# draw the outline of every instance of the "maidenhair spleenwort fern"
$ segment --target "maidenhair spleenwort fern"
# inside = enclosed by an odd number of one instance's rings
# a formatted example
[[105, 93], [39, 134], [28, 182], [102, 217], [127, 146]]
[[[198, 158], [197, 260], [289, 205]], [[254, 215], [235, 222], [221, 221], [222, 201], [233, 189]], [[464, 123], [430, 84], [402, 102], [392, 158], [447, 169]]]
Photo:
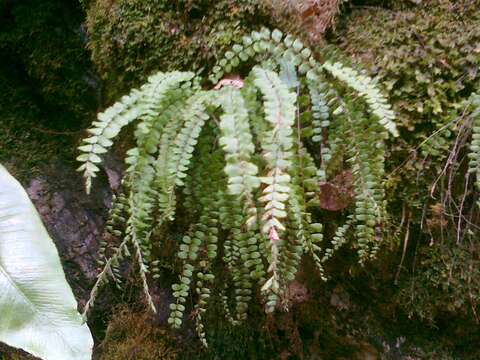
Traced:
[[[119, 267], [125, 257], [132, 256], [139, 271], [148, 305], [155, 310], [148, 286], [159, 277], [158, 266], [162, 246], [173, 230], [182, 233], [176, 251], [180, 280], [171, 287], [176, 301], [171, 306], [170, 325], [181, 327], [189, 293], [196, 299], [194, 310], [197, 332], [205, 347], [207, 343], [203, 319], [211, 297], [218, 297], [224, 306], [226, 318], [233, 324], [239, 324], [247, 318], [249, 303], [258, 297], [264, 302], [266, 311], [271, 312], [281, 305], [288, 306], [286, 294], [288, 283], [294, 279], [304, 253], [313, 258], [321, 276], [325, 279], [323, 263], [332, 257], [333, 252], [353, 237], [361, 264], [373, 258], [381, 244], [384, 219], [384, 141], [389, 135], [397, 136], [393, 112], [373, 81], [355, 70], [336, 62], [318, 62], [310, 51], [299, 40], [275, 30], [263, 29], [243, 38], [242, 43], [236, 44], [214, 68], [210, 79], [215, 87], [200, 86], [201, 80], [189, 72], [159, 73], [149, 78], [148, 82], [100, 114], [79, 149], [83, 153], [78, 157], [88, 193], [103, 156], [123, 127], [135, 121], [136, 146], [127, 152], [127, 168], [121, 193], [115, 197], [107, 227], [110, 233], [123, 240], [115, 247], [102, 242], [99, 262], [103, 267], [84, 311], [87, 315], [101, 286], [112, 279], [121, 287]], [[319, 200], [320, 182], [328, 181], [347, 168], [354, 177], [354, 198], [344, 225], [338, 228], [333, 239], [325, 238]], [[243, 81], [220, 81], [225, 74], [255, 63]], [[479, 157], [474, 155], [471, 168], [478, 172]], [[471, 151], [477, 153], [478, 144], [474, 141]]]

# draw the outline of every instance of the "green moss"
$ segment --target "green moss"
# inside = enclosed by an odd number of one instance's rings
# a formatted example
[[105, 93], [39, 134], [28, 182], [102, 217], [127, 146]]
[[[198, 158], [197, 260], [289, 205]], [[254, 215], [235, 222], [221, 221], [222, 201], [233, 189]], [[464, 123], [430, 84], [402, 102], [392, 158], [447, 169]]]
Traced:
[[[81, 20], [83, 16], [77, 4], [57, 0], [41, 1], [28, 0], [12, 4], [8, 2], [3, 5], [0, 26], [0, 44], [2, 77], [14, 84], [1, 97], [20, 99], [25, 98], [30, 99], [48, 116], [45, 120], [59, 127], [82, 123], [95, 105], [96, 101], [92, 87], [94, 79], [90, 71], [90, 65], [82, 40]], [[17, 86], [20, 93], [14, 92]]]
[[107, 99], [111, 100], [138, 83], [155, 71], [188, 70], [200, 71], [208, 69], [232, 42], [259, 25], [270, 25], [268, 15], [259, 2], [251, 0], [218, 0], [172, 1], [164, 0], [150, 1], [128, 0], [98, 0], [89, 5], [87, 23], [89, 35], [89, 47], [92, 52], [92, 58], [106, 84]]
[[5, 96], [0, 96], [0, 116], [2, 120], [2, 130], [0, 134], [0, 162], [7, 166], [14, 175], [22, 180], [32, 178], [45, 163], [61, 159], [69, 159], [73, 162], [74, 146], [74, 140], [80, 133], [71, 132], [67, 130], [54, 130], [49, 125], [48, 116], [43, 113], [27, 88], [14, 82], [6, 76], [0, 77], [0, 86], [5, 92]]
[[371, 73], [378, 75], [379, 79], [386, 84], [392, 100], [399, 115], [400, 124], [408, 130], [414, 131], [415, 127], [422, 123], [435, 123], [437, 117], [443, 117], [453, 108], [458, 107], [462, 100], [469, 96], [475, 84], [479, 83], [480, 73], [476, 70], [480, 64], [480, 16], [478, 9], [480, 2], [471, 0], [457, 1], [436, 0], [425, 5], [402, 11], [393, 11], [382, 9], [355, 10], [346, 21], [347, 25], [339, 35], [338, 43], [345, 52], [369, 67]]
[[127, 359], [158, 360], [173, 360], [177, 358], [177, 351], [174, 347], [174, 343], [172, 337], [164, 330], [152, 324], [148, 316], [144, 313], [134, 312], [127, 308], [115, 310], [115, 315], [108, 326], [105, 338], [98, 348], [96, 356], [101, 360], [122, 360]]
[[[479, 247], [475, 237], [478, 220], [472, 181], [464, 187], [466, 166], [465, 145], [469, 137], [469, 125], [464, 115], [468, 113], [465, 101], [471, 93], [480, 89], [480, 0], [434, 0], [415, 6], [402, 6], [396, 11], [379, 8], [356, 8], [345, 18], [334, 42], [356, 62], [362, 63], [370, 74], [375, 76], [387, 86], [391, 101], [398, 116], [401, 138], [391, 144], [387, 163], [390, 168], [389, 208], [393, 224], [403, 223], [403, 227], [392, 226], [391, 239], [397, 243], [408, 241], [402, 269], [399, 289], [401, 296], [395, 298], [409, 315], [434, 322], [441, 322], [453, 315], [470, 322], [480, 302], [477, 294], [480, 275], [470, 271], [471, 276], [466, 276], [466, 266], [477, 262]], [[446, 166], [447, 156], [454, 154], [454, 162]], [[407, 223], [412, 228], [408, 235], [405, 231]], [[458, 207], [462, 202], [465, 206], [462, 214]], [[470, 221], [457, 221], [460, 216]], [[397, 260], [391, 260], [400, 263], [401, 250]], [[451, 151], [456, 142], [457, 148]]]
[[0, 95], [0, 121], [2, 128], [0, 135], [0, 161], [11, 165], [17, 176], [30, 175], [35, 168], [45, 162], [63, 158], [73, 159], [74, 144], [84, 125], [90, 120], [96, 105], [95, 78], [90, 69], [90, 63], [82, 39], [81, 23], [83, 15], [78, 3], [74, 1], [69, 2], [58, 0], [39, 1], [28, 0], [20, 2], [3, 1], [0, 5], [0, 85], [2, 91]]

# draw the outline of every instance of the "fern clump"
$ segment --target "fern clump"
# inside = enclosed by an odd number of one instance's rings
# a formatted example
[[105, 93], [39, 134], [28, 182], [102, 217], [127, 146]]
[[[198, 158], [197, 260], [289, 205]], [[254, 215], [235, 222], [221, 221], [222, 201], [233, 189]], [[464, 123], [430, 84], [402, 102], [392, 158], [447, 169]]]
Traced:
[[[148, 82], [99, 115], [80, 149], [82, 153], [79, 158], [89, 192], [92, 178], [98, 173], [101, 159], [122, 127], [136, 120], [136, 146], [127, 152], [128, 167], [123, 182], [123, 190], [114, 202], [109, 223], [110, 233], [124, 240], [111, 249], [102, 249], [100, 262], [104, 265], [85, 312], [91, 307], [100, 285], [113, 278], [120, 285], [118, 266], [125, 256], [133, 257], [138, 267], [147, 301], [154, 311], [155, 306], [150, 296], [149, 283], [158, 277], [156, 255], [173, 224], [183, 232], [176, 254], [179, 266], [179, 281], [172, 286], [175, 303], [171, 304], [170, 325], [181, 327], [189, 293], [196, 298], [195, 313], [197, 331], [203, 343], [207, 344], [202, 319], [212, 295], [218, 297], [224, 305], [225, 315], [234, 325], [247, 319], [249, 303], [260, 296], [268, 313], [280, 306], [286, 306], [286, 287], [294, 279], [304, 253], [312, 256], [323, 279], [323, 264], [347, 239], [347, 231], [354, 233], [360, 262], [373, 258], [380, 246], [385, 215], [384, 194], [384, 141], [389, 134], [397, 135], [393, 112], [373, 81], [361, 73], [337, 62], [318, 62], [310, 51], [299, 40], [275, 30], [264, 29], [243, 38], [242, 44], [236, 44], [214, 68], [210, 79], [215, 86], [209, 91], [193, 73], [184, 72], [159, 73], [149, 78]], [[320, 181], [327, 181], [345, 167], [350, 167], [354, 178], [354, 202], [344, 225], [338, 228], [332, 241], [324, 237], [318, 192]], [[224, 75], [246, 67], [255, 64], [242, 80], [221, 80]]]

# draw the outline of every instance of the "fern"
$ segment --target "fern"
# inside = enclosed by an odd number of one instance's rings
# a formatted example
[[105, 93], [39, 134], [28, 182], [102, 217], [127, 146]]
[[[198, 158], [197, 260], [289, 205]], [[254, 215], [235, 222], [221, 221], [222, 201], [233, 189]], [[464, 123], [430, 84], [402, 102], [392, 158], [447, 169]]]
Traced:
[[[117, 136], [122, 128], [138, 118], [146, 116], [151, 119], [158, 115], [161, 108], [156, 108], [161, 104], [160, 100], [168, 90], [176, 87], [180, 82], [189, 80], [193, 78], [193, 73], [186, 73], [175, 72], [167, 74], [159, 73], [150, 77], [147, 84], [143, 85], [139, 90], [135, 89], [127, 96], [122, 97], [121, 101], [116, 103], [104, 112], [98, 114], [98, 121], [93, 123], [94, 126], [87, 131], [92, 135], [83, 140], [83, 144], [78, 148], [84, 153], [79, 155], [77, 160], [83, 163], [78, 169], [84, 173], [87, 194], [90, 192], [91, 184], [91, 180], [99, 170], [97, 164], [101, 163], [101, 159], [99, 155], [106, 153], [108, 148], [113, 144], [111, 139]], [[149, 129], [147, 123], [145, 128]]]
[[[156, 307], [148, 289], [158, 276], [158, 257], [170, 231], [181, 232], [181, 241], [176, 246], [176, 263], [179, 273], [178, 282], [172, 286], [174, 301], [168, 323], [177, 328], [182, 325], [188, 296], [195, 297], [195, 322], [199, 339], [207, 346], [205, 315], [212, 296], [218, 296], [223, 305], [226, 317], [234, 326], [247, 319], [249, 307], [259, 286], [266, 312], [272, 312], [279, 306], [288, 307], [286, 291], [289, 282], [295, 278], [304, 254], [313, 258], [322, 279], [326, 280], [323, 264], [341, 246], [347, 243], [347, 230], [354, 235], [360, 264], [372, 259], [380, 247], [383, 224], [385, 220], [384, 191], [384, 139], [390, 134], [397, 136], [393, 112], [371, 79], [337, 62], [318, 62], [310, 50], [298, 40], [277, 30], [263, 29], [243, 38], [214, 68], [210, 79], [215, 86], [212, 90], [200, 86], [201, 79], [188, 72], [157, 73], [146, 84], [100, 114], [80, 148], [79, 159], [88, 191], [106, 152], [123, 127], [135, 121], [135, 147], [127, 151], [126, 162], [129, 166], [122, 182], [122, 192], [115, 197], [107, 227], [109, 233], [121, 239], [119, 244], [102, 242], [99, 262], [103, 267], [84, 312], [89, 311], [101, 286], [112, 279], [118, 287], [122, 286], [120, 265], [126, 257], [134, 257], [147, 303], [153, 311]], [[346, 223], [338, 228], [329, 248], [324, 245], [323, 213], [319, 209], [319, 183], [327, 181], [347, 166], [354, 176], [354, 201], [347, 211]], [[242, 82], [220, 81], [223, 75], [252, 62], [256, 63]], [[472, 170], [478, 163], [478, 157], [472, 156]]]
[[469, 171], [474, 173], [478, 176], [480, 173], [480, 95], [472, 94], [470, 99], [470, 103], [473, 108], [473, 110], [469, 117], [472, 119], [472, 141], [470, 147], [470, 151], [469, 156], [470, 160], [469, 165]]
[[371, 78], [361, 74], [351, 68], [346, 67], [337, 62], [333, 63], [328, 61], [323, 64], [323, 68], [350, 87], [359, 93], [359, 95], [364, 97], [370, 109], [371, 113], [377, 117], [381, 125], [394, 136], [397, 137], [398, 133], [395, 122], [393, 121], [395, 117], [394, 113], [384, 96], [382, 96], [378, 88], [376, 87]]
[[270, 125], [270, 129], [261, 136], [261, 145], [268, 172], [261, 180], [266, 186], [259, 200], [265, 204], [262, 219], [262, 233], [268, 238], [270, 250], [269, 263], [269, 271], [272, 275], [262, 288], [262, 291], [272, 292], [268, 306], [269, 311], [273, 311], [274, 300], [279, 288], [279, 280], [278, 270], [280, 233], [286, 229], [281, 220], [287, 217], [286, 206], [290, 189], [290, 176], [287, 172], [287, 168], [291, 165], [293, 138], [293, 126], [295, 117], [294, 96], [281, 81], [276, 73], [257, 67], [253, 69], [254, 83], [260, 90], [264, 99], [265, 119]]
[[[472, 140], [470, 144], [469, 159], [469, 167], [468, 171], [475, 174], [475, 185], [478, 190], [480, 190], [480, 95], [473, 93], [470, 98], [470, 102], [473, 109], [472, 113], [469, 115], [472, 120]], [[480, 205], [480, 201], [476, 201]]]
[[257, 176], [258, 170], [257, 166], [251, 162], [251, 157], [255, 150], [248, 122], [248, 115], [243, 98], [239, 90], [228, 87], [219, 95], [218, 102], [222, 107], [224, 111], [219, 126], [222, 135], [219, 141], [225, 152], [225, 159], [226, 165], [224, 170], [228, 177], [228, 190], [230, 194], [237, 195], [245, 202], [246, 213], [249, 215], [249, 226], [253, 226], [256, 222], [256, 209], [253, 199], [252, 191], [260, 185], [260, 181]]

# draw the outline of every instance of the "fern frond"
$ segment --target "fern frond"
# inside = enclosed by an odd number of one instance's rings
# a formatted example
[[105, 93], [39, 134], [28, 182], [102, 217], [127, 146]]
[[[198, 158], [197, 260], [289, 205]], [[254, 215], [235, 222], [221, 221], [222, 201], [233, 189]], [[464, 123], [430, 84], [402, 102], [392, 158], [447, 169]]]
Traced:
[[195, 75], [190, 72], [174, 72], [172, 73], [157, 73], [149, 78], [147, 84], [143, 85], [139, 90], [135, 89], [127, 96], [122, 97], [121, 101], [116, 103], [103, 112], [97, 115], [98, 121], [93, 123], [94, 127], [87, 130], [92, 135], [84, 139], [82, 145], [78, 148], [83, 153], [77, 157], [77, 160], [83, 163], [78, 169], [84, 173], [87, 194], [90, 192], [92, 178], [95, 177], [99, 169], [97, 165], [102, 161], [100, 155], [105, 153], [109, 147], [113, 144], [112, 139], [117, 136], [122, 128], [141, 116], [146, 114], [153, 115], [159, 111], [156, 107], [163, 96], [171, 89], [177, 86], [180, 82], [191, 80]]
[[472, 120], [472, 140], [470, 144], [470, 150], [468, 155], [469, 159], [469, 172], [475, 174], [476, 178], [475, 186], [480, 190], [480, 95], [472, 94], [469, 101], [473, 109], [472, 113], [469, 115]]
[[210, 101], [211, 93], [200, 91], [187, 100], [185, 109], [182, 114], [183, 123], [183, 127], [176, 135], [168, 150], [168, 157], [164, 163], [157, 162], [157, 167], [165, 167], [166, 172], [157, 173], [157, 183], [164, 184], [158, 195], [159, 202], [164, 208], [161, 219], [170, 221], [174, 218], [176, 200], [175, 193], [175, 187], [184, 185], [184, 179], [187, 175], [187, 171], [202, 128], [209, 116], [206, 110], [207, 103]]
[[319, 78], [315, 76], [316, 81], [312, 81], [311, 77], [307, 80], [307, 84], [312, 104], [312, 127], [313, 135], [311, 139], [314, 143], [319, 143], [320, 171], [318, 172], [319, 180], [324, 181], [326, 180], [326, 166], [331, 157], [330, 149], [327, 145], [325, 147], [327, 130], [330, 124], [330, 118], [327, 94], [327, 87], [323, 81], [319, 81]]
[[[262, 218], [262, 232], [269, 240], [271, 254], [269, 270], [273, 275], [262, 288], [263, 292], [272, 290], [275, 294], [279, 288], [279, 279], [277, 271], [279, 252], [278, 243], [280, 239], [279, 234], [286, 229], [282, 221], [287, 215], [285, 209], [289, 191], [290, 175], [288, 175], [287, 170], [291, 163], [293, 139], [292, 135], [295, 116], [295, 102], [296, 98], [281, 81], [276, 73], [256, 67], [252, 71], [254, 78], [254, 83], [260, 90], [264, 99], [265, 119], [270, 125], [270, 129], [263, 135], [261, 141], [263, 156], [267, 166], [268, 174], [260, 179], [266, 186], [260, 201], [265, 203], [264, 212]], [[271, 306], [266, 308], [271, 309]]]
[[[380, 226], [384, 218], [384, 191], [383, 187], [384, 169], [384, 152], [383, 141], [378, 135], [382, 131], [379, 124], [371, 121], [368, 117], [364, 116], [348, 102], [341, 101], [342, 107], [350, 128], [348, 135], [351, 143], [347, 150], [354, 180], [355, 215], [356, 233], [359, 248], [358, 252], [360, 263], [364, 263], [366, 260], [374, 257], [379, 248], [378, 242]], [[372, 146], [372, 139], [378, 142], [377, 146]]]
[[279, 65], [281, 61], [286, 60], [294, 65], [300, 74], [305, 74], [314, 69], [320, 68], [320, 66], [313, 56], [311, 50], [307, 48], [297, 39], [290, 35], [285, 36], [282, 32], [277, 29], [271, 31], [266, 28], [262, 28], [261, 31], [254, 31], [248, 36], [242, 37], [242, 44], [235, 44], [230, 52], [229, 50], [213, 69], [213, 73], [210, 77], [210, 81], [215, 84], [220, 80], [225, 73], [229, 73], [235, 69], [241, 64], [253, 59], [257, 63], [261, 63], [266, 59], [270, 58], [269, 61], [272, 61]]
[[182, 116], [172, 116], [172, 119], [165, 126], [158, 144], [159, 150], [154, 165], [155, 171], [154, 187], [157, 191], [155, 202], [156, 200], [156, 205], [161, 213], [166, 213], [170, 206], [170, 202], [169, 191], [171, 190], [171, 186], [169, 178], [169, 171], [168, 164], [171, 154], [171, 150], [174, 145], [174, 141], [177, 135], [184, 125], [184, 120]]
[[[139, 271], [142, 282], [143, 291], [149, 307], [155, 314], [156, 312], [156, 308], [151, 296], [147, 279], [147, 274], [149, 270], [143, 255], [144, 250], [143, 250], [141, 245], [136, 236], [135, 230], [132, 228], [131, 236], [131, 240], [134, 246], [135, 251], [139, 268]], [[150, 233], [147, 233], [146, 238], [143, 239], [142, 243], [147, 243], [150, 237]]]
[[346, 234], [350, 229], [352, 225], [353, 221], [353, 215], [349, 215], [346, 222], [341, 226], [338, 227], [335, 233], [331, 242], [332, 247], [325, 249], [325, 253], [320, 261], [323, 263], [330, 259], [336, 251], [337, 251], [346, 243], [347, 239]]
[[359, 93], [359, 95], [364, 97], [370, 109], [371, 113], [376, 116], [383, 127], [395, 137], [399, 135], [396, 125], [394, 121], [395, 115], [386, 99], [380, 92], [376, 85], [371, 78], [365, 75], [361, 74], [357, 71], [338, 62], [332, 63], [327, 61], [321, 66], [333, 76], [343, 82], [349, 87], [353, 89]]
[[129, 190], [129, 202], [130, 216], [127, 221], [126, 237], [130, 238], [135, 250], [136, 258], [145, 296], [151, 309], [156, 310], [151, 298], [147, 278], [151, 261], [152, 242], [150, 239], [154, 221], [153, 213], [158, 192], [153, 185], [155, 177], [155, 156], [162, 131], [166, 123], [175, 119], [174, 115], [179, 105], [184, 103], [183, 98], [191, 93], [191, 84], [188, 80], [180, 87], [164, 93], [162, 100], [159, 96], [155, 101], [160, 101], [155, 108], [164, 110], [160, 114], [153, 111], [141, 117], [142, 121], [138, 124], [135, 134], [137, 141], [137, 147], [129, 151], [130, 156], [127, 160], [131, 165], [127, 170], [127, 183]]
[[256, 208], [253, 198], [252, 191], [260, 185], [260, 181], [257, 176], [258, 170], [257, 166], [251, 162], [251, 157], [255, 150], [249, 126], [248, 117], [244, 101], [239, 90], [227, 86], [220, 94], [217, 101], [221, 105], [224, 112], [220, 119], [219, 127], [222, 135], [219, 141], [225, 152], [225, 159], [226, 165], [224, 170], [228, 177], [228, 190], [230, 194], [239, 196], [245, 203], [246, 213], [248, 215], [247, 226], [252, 227], [256, 222]]
[[120, 245], [116, 248], [114, 253], [106, 262], [102, 270], [99, 274], [95, 283], [90, 292], [89, 298], [83, 309], [82, 315], [85, 319], [89, 313], [97, 297], [99, 291], [101, 287], [108, 282], [112, 272], [113, 267], [122, 259], [129, 240], [128, 238], [125, 238]]
[[[207, 347], [204, 319], [212, 296], [220, 296], [227, 318], [234, 326], [246, 320], [250, 303], [259, 285], [266, 312], [273, 312], [279, 304], [287, 305], [288, 283], [295, 278], [304, 253], [312, 257], [323, 280], [327, 279], [322, 265], [344, 243], [349, 229], [357, 236], [355, 246], [361, 264], [374, 257], [381, 243], [382, 227], [386, 218], [384, 180], [385, 141], [389, 133], [397, 135], [393, 112], [372, 79], [342, 64], [330, 61], [320, 64], [300, 40], [276, 30], [263, 29], [244, 37], [242, 43], [234, 45], [216, 65], [210, 79], [215, 85], [222, 76], [249, 62], [257, 63], [237, 89], [223, 81], [210, 90], [200, 86], [200, 80], [191, 73], [174, 72], [156, 74], [144, 85], [101, 114], [81, 146], [79, 159], [88, 190], [106, 151], [122, 127], [137, 119], [134, 135], [136, 146], [127, 151], [126, 162], [128, 166], [122, 182], [122, 192], [114, 201], [107, 227], [112, 234], [123, 239], [119, 246], [109, 248], [102, 241], [99, 264], [104, 265], [85, 310], [90, 309], [101, 285], [112, 279], [120, 287], [120, 265], [124, 257], [131, 256], [136, 263], [147, 302], [155, 310], [148, 283], [158, 277], [158, 259], [153, 258], [164, 246], [163, 238], [173, 230], [183, 235], [175, 249], [179, 273], [178, 282], [172, 286], [174, 299], [168, 322], [177, 329], [182, 324], [189, 294], [195, 299], [195, 326], [201, 342]], [[319, 185], [340, 172], [353, 174], [353, 206], [344, 211], [348, 213], [346, 223], [338, 228], [330, 244], [321, 257], [324, 238], [329, 244], [322, 221]], [[474, 125], [470, 169], [478, 174], [480, 166], [480, 124]], [[222, 282], [220, 294], [213, 294]]]
[[[296, 146], [297, 155], [294, 159], [290, 173], [292, 177], [292, 190], [289, 199], [289, 218], [293, 232], [292, 237], [295, 239], [300, 239], [301, 248], [297, 248], [297, 251], [302, 251], [309, 254], [313, 259], [322, 279], [326, 280], [323, 267], [320, 260], [319, 254], [321, 250], [319, 244], [323, 239], [323, 225], [319, 223], [312, 223], [312, 215], [307, 208], [317, 202], [317, 195], [316, 191], [319, 184], [318, 170], [313, 160], [299, 141]], [[292, 255], [293, 260], [299, 261], [299, 259]], [[294, 274], [292, 265], [290, 273]], [[314, 198], [309, 201], [310, 196]]]

